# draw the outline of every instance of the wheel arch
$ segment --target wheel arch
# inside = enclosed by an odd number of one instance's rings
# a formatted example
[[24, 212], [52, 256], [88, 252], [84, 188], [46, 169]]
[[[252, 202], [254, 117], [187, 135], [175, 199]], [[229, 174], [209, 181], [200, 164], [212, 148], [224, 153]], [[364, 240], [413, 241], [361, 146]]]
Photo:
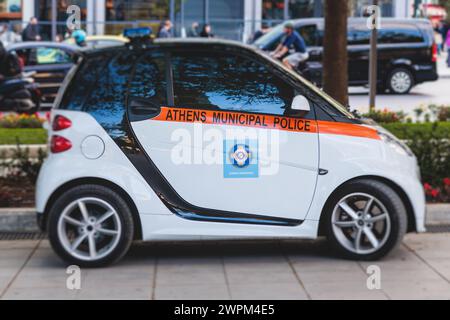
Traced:
[[135, 231], [134, 240], [142, 240], [142, 227], [141, 222], [137, 208], [133, 200], [123, 188], [112, 182], [101, 178], [91, 177], [83, 177], [85, 178], [80, 178], [69, 181], [58, 187], [50, 196], [45, 206], [45, 209], [43, 213], [43, 218], [42, 225], [45, 232], [47, 228], [47, 223], [48, 213], [51, 207], [58, 197], [68, 190], [75, 187], [80, 185], [91, 184], [98, 185], [109, 188], [113, 190], [119, 194], [126, 202], [132, 212], [134, 228]]
[[341, 184], [328, 196], [327, 200], [322, 208], [321, 215], [319, 226], [318, 235], [325, 235], [324, 225], [324, 221], [321, 217], [325, 216], [325, 211], [329, 205], [329, 203], [336, 192], [342, 188], [351, 181], [369, 179], [377, 181], [384, 183], [390, 187], [398, 194], [404, 205], [407, 213], [407, 232], [417, 232], [416, 220], [413, 206], [409, 198], [403, 188], [393, 181], [384, 177], [372, 175], [366, 175], [362, 176], [355, 177], [346, 181]]

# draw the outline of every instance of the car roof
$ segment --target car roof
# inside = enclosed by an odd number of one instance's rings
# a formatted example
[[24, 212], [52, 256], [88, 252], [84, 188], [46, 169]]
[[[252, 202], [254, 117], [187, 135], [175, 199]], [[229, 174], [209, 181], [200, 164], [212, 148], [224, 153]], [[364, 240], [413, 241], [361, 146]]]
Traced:
[[55, 48], [62, 49], [67, 51], [74, 52], [79, 51], [78, 47], [65, 43], [61, 43], [46, 41], [35, 41], [33, 42], [25, 42], [15, 43], [10, 45], [6, 48], [7, 50], [8, 51], [24, 49], [38, 48], [40, 47]]
[[[381, 17], [381, 24], [385, 23], [389, 25], [389, 27], [402, 26], [409, 25], [407, 26], [426, 27], [431, 27], [431, 23], [428, 19], [422, 18], [401, 18]], [[288, 21], [296, 25], [314, 24], [323, 25], [324, 23], [324, 18], [302, 18], [298, 19], [293, 19]], [[349, 17], [348, 20], [349, 25], [362, 24], [367, 25], [367, 17]], [[278, 26], [282, 24], [276, 25]]]
[[[195, 46], [201, 47], [206, 46], [225, 46], [238, 48], [255, 52], [259, 53], [261, 52], [254, 47], [237, 41], [223, 39], [213, 38], [166, 38], [162, 39], [156, 39], [152, 42], [154, 48], [171, 47], [187, 47], [191, 48]], [[81, 52], [87, 56], [94, 55], [101, 52], [116, 51], [122, 48], [126, 48], [126, 43], [122, 46], [117, 46], [97, 48], [82, 48]]]

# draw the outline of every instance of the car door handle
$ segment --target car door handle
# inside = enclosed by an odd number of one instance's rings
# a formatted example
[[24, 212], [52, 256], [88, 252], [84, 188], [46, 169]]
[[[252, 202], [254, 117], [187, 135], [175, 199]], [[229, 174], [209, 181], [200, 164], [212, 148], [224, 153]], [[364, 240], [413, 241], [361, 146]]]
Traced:
[[156, 103], [148, 99], [136, 98], [132, 98], [129, 105], [129, 113], [131, 121], [137, 121], [141, 120], [150, 119], [159, 115], [161, 111], [161, 107]]

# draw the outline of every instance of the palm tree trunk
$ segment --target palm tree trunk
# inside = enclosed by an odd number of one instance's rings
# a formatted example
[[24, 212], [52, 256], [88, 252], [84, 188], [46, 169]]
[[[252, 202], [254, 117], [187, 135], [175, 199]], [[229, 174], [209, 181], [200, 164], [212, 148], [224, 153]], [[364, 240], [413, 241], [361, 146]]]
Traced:
[[323, 90], [345, 106], [348, 106], [348, 68], [347, 45], [347, 28], [348, 0], [325, 0], [325, 25], [324, 40], [323, 63]]

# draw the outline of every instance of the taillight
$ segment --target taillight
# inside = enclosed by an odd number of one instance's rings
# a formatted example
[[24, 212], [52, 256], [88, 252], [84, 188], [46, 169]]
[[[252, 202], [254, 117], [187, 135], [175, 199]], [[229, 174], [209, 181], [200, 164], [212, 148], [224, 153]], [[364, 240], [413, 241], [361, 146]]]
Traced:
[[60, 153], [68, 150], [71, 149], [72, 145], [72, 143], [67, 139], [61, 136], [55, 135], [54, 134], [51, 138], [50, 145], [50, 149], [52, 153]]
[[437, 62], [438, 58], [438, 48], [436, 43], [433, 43], [432, 48], [432, 62]]
[[71, 127], [72, 123], [69, 119], [61, 115], [56, 115], [53, 120], [52, 127], [53, 131], [59, 131]]

